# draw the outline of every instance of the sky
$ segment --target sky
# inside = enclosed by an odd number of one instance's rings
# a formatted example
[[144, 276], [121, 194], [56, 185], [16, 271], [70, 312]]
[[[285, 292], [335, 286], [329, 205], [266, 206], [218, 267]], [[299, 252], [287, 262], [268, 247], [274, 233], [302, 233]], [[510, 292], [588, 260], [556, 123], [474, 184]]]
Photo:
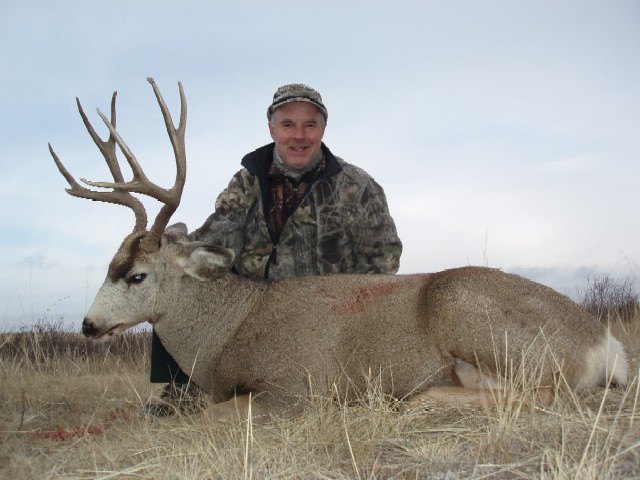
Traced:
[[[2, 0], [0, 39], [0, 329], [10, 330], [44, 322], [62, 321], [77, 329], [104, 277], [111, 258], [134, 222], [130, 209], [71, 197], [48, 151], [48, 141], [73, 175], [97, 181], [111, 180], [103, 158], [87, 134], [76, 108], [77, 96], [103, 139], [108, 134], [95, 109], [108, 113], [112, 92], [117, 91], [117, 129], [154, 183], [172, 185], [175, 163], [159, 109], [146, 77], [154, 77], [176, 121], [179, 115], [178, 81], [183, 84], [188, 104], [186, 144], [188, 172], [182, 203], [172, 220], [185, 222], [193, 231], [213, 212], [215, 199], [239, 167], [242, 156], [270, 141], [265, 112], [278, 85], [303, 82], [319, 90], [330, 113], [324, 140], [335, 154], [366, 170], [383, 186], [404, 247], [399, 273], [432, 272], [465, 265], [484, 265], [523, 275], [575, 298], [593, 276], [636, 277], [640, 272], [640, 8], [638, 0], [513, 0], [333, 1], [314, 2], [114, 0], [109, 2]], [[158, 208], [151, 199], [146, 203], [152, 217]]]

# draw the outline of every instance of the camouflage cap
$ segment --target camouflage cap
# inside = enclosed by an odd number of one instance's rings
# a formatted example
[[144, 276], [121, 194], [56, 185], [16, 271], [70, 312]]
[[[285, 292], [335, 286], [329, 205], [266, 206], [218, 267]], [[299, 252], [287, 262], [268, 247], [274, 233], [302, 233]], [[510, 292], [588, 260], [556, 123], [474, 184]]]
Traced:
[[270, 121], [276, 109], [281, 106], [287, 103], [299, 101], [307, 102], [316, 106], [322, 114], [326, 122], [328, 118], [328, 112], [322, 101], [322, 98], [319, 92], [312, 88], [304, 84], [289, 84], [280, 87], [274, 94], [272, 103], [267, 110], [267, 118]]

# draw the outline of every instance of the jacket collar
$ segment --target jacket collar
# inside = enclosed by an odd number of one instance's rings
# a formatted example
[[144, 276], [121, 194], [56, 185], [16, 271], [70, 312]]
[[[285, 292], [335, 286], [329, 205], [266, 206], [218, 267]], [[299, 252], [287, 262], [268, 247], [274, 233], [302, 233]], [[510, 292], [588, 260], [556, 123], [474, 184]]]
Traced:
[[[263, 177], [267, 175], [273, 158], [273, 151], [275, 147], [275, 143], [271, 143], [263, 146], [244, 156], [240, 164], [247, 169], [252, 174], [259, 177]], [[319, 178], [324, 178], [332, 176], [340, 172], [342, 168], [336, 157], [334, 156], [326, 145], [322, 142], [321, 147], [325, 157], [325, 171], [321, 174]]]

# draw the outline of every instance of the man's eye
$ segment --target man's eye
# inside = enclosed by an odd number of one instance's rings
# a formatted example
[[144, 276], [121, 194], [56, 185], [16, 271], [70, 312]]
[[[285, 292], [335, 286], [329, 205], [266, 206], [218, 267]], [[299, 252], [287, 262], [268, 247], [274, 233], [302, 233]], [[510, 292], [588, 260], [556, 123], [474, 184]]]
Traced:
[[140, 274], [132, 275], [127, 279], [127, 283], [132, 284], [138, 284], [142, 282], [143, 282], [146, 277], [146, 274], [142, 273]]

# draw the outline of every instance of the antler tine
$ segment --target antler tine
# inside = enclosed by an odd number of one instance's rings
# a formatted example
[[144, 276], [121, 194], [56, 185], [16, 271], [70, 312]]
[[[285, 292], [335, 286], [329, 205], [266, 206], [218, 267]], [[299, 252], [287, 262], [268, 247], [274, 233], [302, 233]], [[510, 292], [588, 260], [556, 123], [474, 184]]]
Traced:
[[151, 250], [156, 249], [160, 238], [172, 215], [179, 206], [186, 179], [186, 160], [185, 137], [187, 110], [186, 98], [184, 92], [181, 82], [178, 82], [181, 105], [181, 110], [178, 128], [176, 129], [174, 125], [168, 108], [153, 78], [148, 76], [147, 80], [151, 85], [155, 94], [163, 116], [168, 134], [173, 148], [176, 161], [176, 179], [173, 186], [168, 190], [163, 190], [165, 200], [162, 201], [165, 203], [156, 217], [148, 235], [142, 240], [142, 248], [146, 250]]
[[[78, 98], [76, 97], [79, 112], [87, 130], [96, 145], [103, 155], [115, 181], [119, 183], [124, 183], [124, 179], [116, 157], [115, 146], [115, 141], [111, 132], [107, 141], [102, 141], [92, 126], [87, 117]], [[115, 108], [116, 102], [117, 92], [114, 92], [112, 96], [111, 107], [111, 120], [110, 122], [115, 128], [116, 124], [116, 112]]]
[[110, 139], [113, 139], [123, 153], [133, 172], [133, 179], [128, 182], [95, 182], [83, 180], [83, 182], [89, 185], [104, 188], [120, 188], [132, 192], [146, 194], [155, 198], [153, 194], [153, 187], [160, 189], [161, 187], [156, 186], [147, 178], [134, 155], [116, 130], [114, 126], [110, 121], [98, 108], [97, 112], [110, 132]]
[[185, 137], [187, 110], [186, 100], [183, 88], [182, 83], [178, 82], [181, 105], [181, 113], [178, 128], [176, 129], [173, 123], [172, 118], [164, 100], [153, 78], [148, 76], [147, 81], [151, 84], [161, 109], [169, 137], [173, 147], [176, 160], [176, 165], [177, 169], [176, 176], [176, 181], [170, 191], [182, 191], [186, 177], [186, 164]]
[[[102, 153], [116, 183], [110, 185], [113, 191], [109, 192], [94, 191], [81, 186], [67, 170], [49, 143], [49, 149], [58, 169], [72, 188], [65, 189], [70, 195], [82, 198], [127, 206], [133, 210], [136, 219], [134, 231], [145, 231], [147, 223], [147, 215], [143, 204], [128, 192], [117, 187], [123, 182], [123, 177], [116, 158], [114, 137], [110, 135], [108, 141], [102, 141], [93, 128], [84, 111], [78, 98], [76, 98], [78, 109], [87, 130], [96, 145]], [[115, 105], [117, 92], [113, 93], [111, 105], [111, 123], [116, 124], [116, 110]], [[83, 183], [92, 184], [82, 178]]]

